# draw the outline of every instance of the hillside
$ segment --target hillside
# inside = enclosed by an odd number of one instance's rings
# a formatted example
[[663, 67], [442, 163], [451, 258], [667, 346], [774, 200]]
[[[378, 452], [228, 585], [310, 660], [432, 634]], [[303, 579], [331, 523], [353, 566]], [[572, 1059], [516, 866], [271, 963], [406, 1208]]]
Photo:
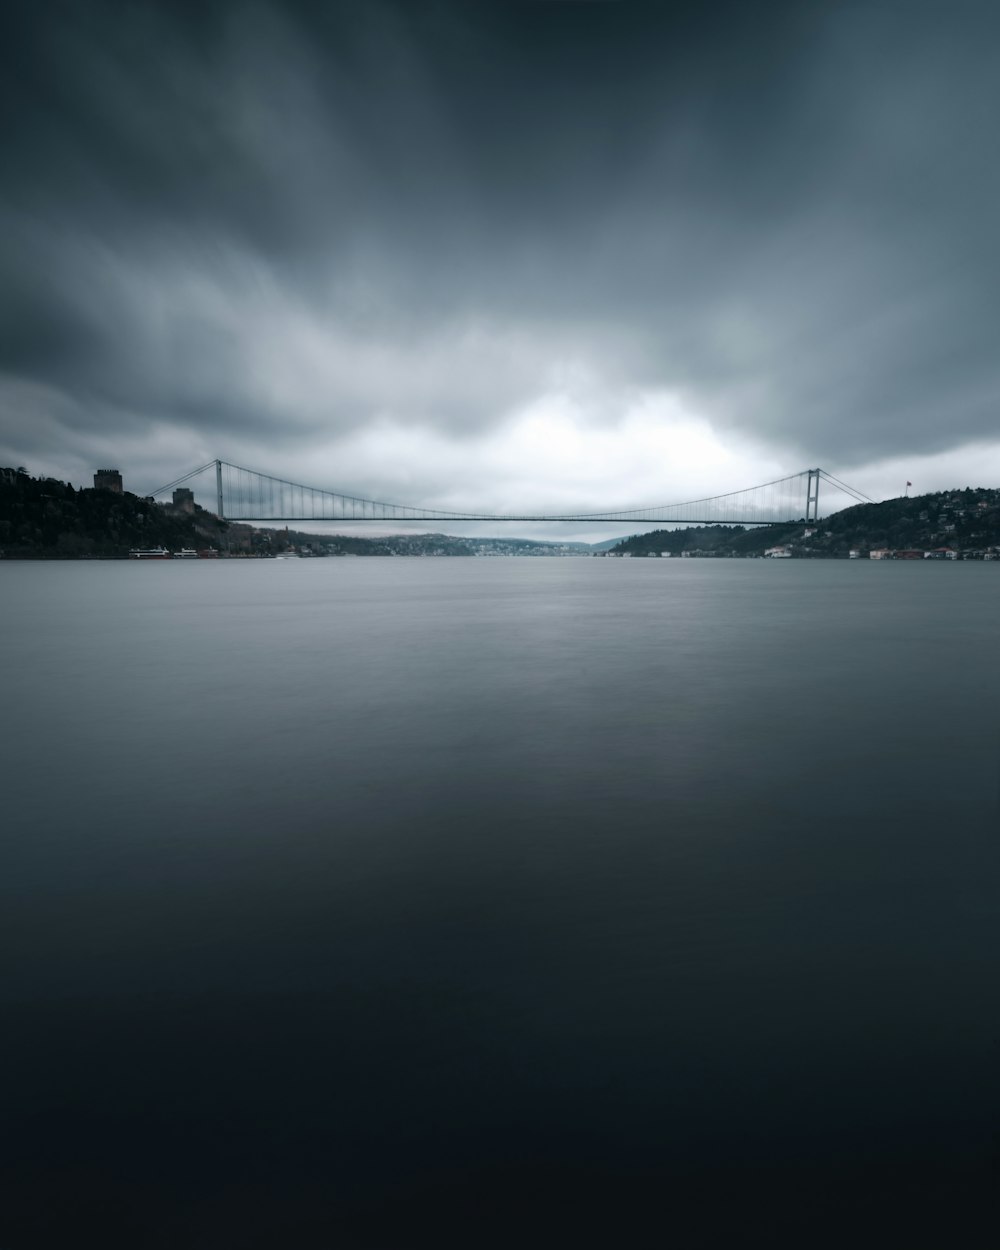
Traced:
[[757, 556], [773, 546], [787, 546], [793, 556], [812, 558], [846, 558], [852, 549], [867, 555], [870, 550], [880, 548], [926, 550], [949, 547], [963, 553], [1000, 547], [1000, 489], [967, 488], [939, 493], [853, 506], [807, 527], [804, 522], [763, 527], [720, 526], [662, 530], [625, 539], [614, 548], [614, 553], [638, 556], [664, 552], [704, 556]]
[[105, 558], [126, 557], [130, 548], [164, 546], [168, 549], [222, 547], [229, 527], [213, 515], [196, 507], [193, 514], [166, 508], [134, 494], [94, 489], [75, 489], [71, 484], [48, 478], [35, 478], [12, 469], [0, 469], [0, 553], [9, 558]]

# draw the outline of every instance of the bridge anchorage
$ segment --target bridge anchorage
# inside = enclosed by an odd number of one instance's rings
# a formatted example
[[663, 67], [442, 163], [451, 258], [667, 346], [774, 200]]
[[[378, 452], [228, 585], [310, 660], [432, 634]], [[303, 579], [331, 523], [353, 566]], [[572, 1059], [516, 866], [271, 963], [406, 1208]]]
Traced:
[[359, 521], [512, 522], [555, 522], [627, 524], [719, 524], [753, 526], [819, 521], [820, 482], [850, 502], [872, 502], [870, 498], [820, 468], [811, 468], [764, 484], [701, 499], [646, 507], [575, 513], [501, 513], [452, 511], [382, 502], [292, 482], [216, 459], [157, 489], [152, 496], [157, 499], [214, 469], [216, 515], [229, 520], [251, 522]]

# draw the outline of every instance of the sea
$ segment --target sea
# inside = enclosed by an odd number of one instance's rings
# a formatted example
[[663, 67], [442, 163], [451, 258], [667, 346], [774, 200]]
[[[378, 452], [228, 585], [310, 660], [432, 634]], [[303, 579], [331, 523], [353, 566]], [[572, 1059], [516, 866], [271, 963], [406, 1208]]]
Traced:
[[407, 1250], [411, 1247], [992, 1246], [1000, 1100], [1000, 564], [844, 561], [337, 558], [168, 562], [7, 562], [1, 566], [0, 919], [4, 1250], [73, 1246]]

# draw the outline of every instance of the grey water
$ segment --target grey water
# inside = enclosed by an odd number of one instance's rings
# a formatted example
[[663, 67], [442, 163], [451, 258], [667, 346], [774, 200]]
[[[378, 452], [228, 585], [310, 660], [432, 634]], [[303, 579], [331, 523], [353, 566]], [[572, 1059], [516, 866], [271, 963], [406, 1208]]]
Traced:
[[304, 561], [9, 563], [0, 567], [2, 839], [3, 1243], [18, 1250], [81, 1242], [92, 1228], [106, 1246], [338, 1247], [790, 1244], [992, 1244], [982, 1214], [997, 1130], [1000, 770], [1000, 567], [988, 564], [550, 559], [333, 559]]

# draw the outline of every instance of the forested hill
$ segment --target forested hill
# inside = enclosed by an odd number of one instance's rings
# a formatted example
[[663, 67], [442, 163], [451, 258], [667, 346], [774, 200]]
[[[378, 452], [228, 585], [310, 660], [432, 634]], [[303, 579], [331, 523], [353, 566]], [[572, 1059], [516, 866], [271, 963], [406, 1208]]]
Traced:
[[947, 547], [963, 552], [1000, 547], [1000, 489], [968, 488], [906, 498], [897, 498], [878, 503], [856, 505], [807, 526], [803, 521], [787, 525], [753, 528], [734, 526], [694, 527], [669, 531], [660, 530], [626, 539], [614, 549], [616, 553], [638, 555], [654, 553], [753, 556], [775, 546], [786, 545], [793, 555], [808, 557], [846, 557], [853, 548], [864, 555], [876, 548], [926, 550]]
[[164, 546], [170, 549], [219, 547], [228, 526], [197, 506], [193, 514], [166, 508], [128, 492], [119, 494], [108, 490], [81, 488], [50, 478], [34, 478], [18, 470], [0, 469], [0, 553], [9, 558], [66, 558], [126, 556], [130, 548]]

